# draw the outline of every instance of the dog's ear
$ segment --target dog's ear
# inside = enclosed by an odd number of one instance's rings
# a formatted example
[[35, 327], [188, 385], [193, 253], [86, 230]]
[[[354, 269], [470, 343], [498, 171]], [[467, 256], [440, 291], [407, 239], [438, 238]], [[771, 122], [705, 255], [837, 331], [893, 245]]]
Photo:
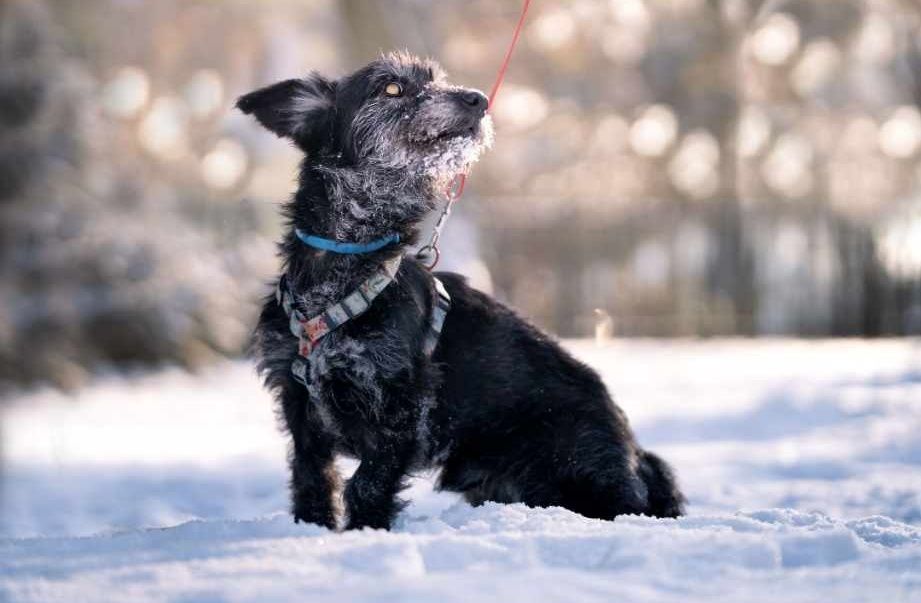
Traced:
[[280, 137], [290, 138], [304, 148], [315, 146], [312, 142], [329, 130], [335, 94], [335, 82], [313, 72], [305, 78], [287, 80], [265, 87], [244, 95], [237, 100], [236, 106], [245, 113], [253, 115], [262, 125]]

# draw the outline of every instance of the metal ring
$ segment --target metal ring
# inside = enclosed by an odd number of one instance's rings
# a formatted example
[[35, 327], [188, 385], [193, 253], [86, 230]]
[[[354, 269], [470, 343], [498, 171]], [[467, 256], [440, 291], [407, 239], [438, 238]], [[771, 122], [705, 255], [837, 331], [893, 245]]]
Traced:
[[429, 270], [433, 269], [438, 264], [440, 257], [440, 252], [437, 246], [433, 245], [427, 245], [418, 250], [415, 257]]
[[463, 191], [466, 177], [466, 174], [462, 173], [457, 173], [447, 188], [446, 192], [449, 204], [461, 196]]

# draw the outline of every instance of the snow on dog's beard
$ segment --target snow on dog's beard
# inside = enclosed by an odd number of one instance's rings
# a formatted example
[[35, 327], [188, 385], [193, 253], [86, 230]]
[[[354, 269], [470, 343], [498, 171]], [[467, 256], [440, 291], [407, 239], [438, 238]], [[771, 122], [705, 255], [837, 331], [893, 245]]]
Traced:
[[425, 100], [413, 109], [401, 108], [378, 102], [369, 103], [355, 117], [352, 130], [356, 148], [360, 157], [377, 167], [401, 170], [409, 179], [421, 177], [429, 180], [436, 190], [443, 190], [456, 174], [467, 171], [493, 142], [493, 129], [491, 117], [486, 115], [475, 125], [466, 124], [470, 118], [462, 114], [447, 100], [436, 97]]
[[447, 185], [458, 173], [466, 173], [470, 167], [479, 159], [481, 154], [491, 146], [493, 141], [493, 130], [491, 117], [487, 115], [481, 120], [478, 132], [475, 136], [459, 136], [435, 142], [430, 153], [424, 153], [421, 157], [422, 170], [431, 176], [436, 183]]

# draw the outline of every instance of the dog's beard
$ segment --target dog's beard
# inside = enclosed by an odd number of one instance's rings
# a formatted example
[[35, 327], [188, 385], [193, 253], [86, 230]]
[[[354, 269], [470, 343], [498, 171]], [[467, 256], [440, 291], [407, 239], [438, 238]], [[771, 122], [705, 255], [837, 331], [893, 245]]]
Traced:
[[356, 131], [360, 134], [358, 146], [359, 154], [368, 165], [399, 173], [406, 182], [425, 183], [436, 195], [444, 191], [457, 174], [466, 172], [493, 143], [494, 131], [491, 117], [487, 115], [480, 119], [474, 131], [465, 130], [451, 136], [451, 128], [457, 128], [455, 123], [447, 121], [441, 125], [445, 130], [431, 128], [423, 131], [424, 136], [420, 137], [418, 130], [411, 132], [404, 131], [401, 120], [382, 120], [387, 125], [373, 130], [368, 124], [375, 122], [371, 118], [376, 111], [376, 106], [366, 111], [357, 121], [360, 126]]
[[452, 103], [442, 99], [427, 102], [412, 115], [396, 111], [386, 103], [376, 102], [367, 104], [356, 116], [353, 123], [352, 134], [358, 157], [372, 166], [400, 171], [408, 179], [422, 178], [431, 181], [436, 185], [450, 181], [455, 175], [466, 171], [493, 142], [493, 126], [491, 116], [485, 115], [471, 126]]
[[442, 139], [420, 146], [409, 149], [407, 154], [412, 158], [410, 163], [420, 171], [433, 180], [436, 185], [447, 185], [458, 173], [466, 173], [470, 168], [493, 143], [494, 133], [491, 117], [487, 115], [481, 120], [476, 132], [472, 134], [464, 134]]

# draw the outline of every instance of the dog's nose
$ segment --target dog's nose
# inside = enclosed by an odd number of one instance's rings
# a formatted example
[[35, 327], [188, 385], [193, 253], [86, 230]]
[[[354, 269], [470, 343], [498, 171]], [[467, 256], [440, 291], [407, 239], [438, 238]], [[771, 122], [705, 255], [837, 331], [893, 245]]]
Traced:
[[466, 105], [481, 112], [485, 112], [488, 104], [488, 99], [483, 93], [473, 90], [468, 90], [461, 93], [461, 99]]

